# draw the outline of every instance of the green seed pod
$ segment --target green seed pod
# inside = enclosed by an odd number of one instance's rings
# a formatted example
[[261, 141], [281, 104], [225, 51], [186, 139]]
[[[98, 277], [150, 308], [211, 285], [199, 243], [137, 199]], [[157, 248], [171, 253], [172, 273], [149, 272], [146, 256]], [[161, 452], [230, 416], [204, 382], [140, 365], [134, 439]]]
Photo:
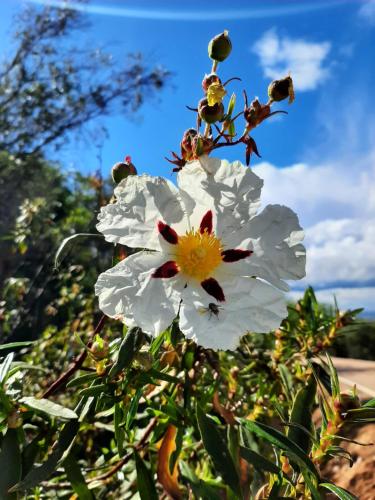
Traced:
[[273, 81], [268, 88], [268, 94], [269, 98], [273, 101], [281, 101], [289, 97], [289, 103], [292, 103], [294, 100], [294, 91], [292, 77], [288, 76], [282, 79]]
[[200, 100], [198, 107], [198, 111], [199, 115], [206, 123], [211, 124], [221, 120], [224, 115], [224, 107], [222, 103], [217, 103], [213, 106], [209, 106], [207, 98], [204, 98]]
[[215, 36], [209, 43], [208, 48], [208, 54], [211, 59], [215, 61], [221, 62], [225, 60], [229, 55], [232, 49], [232, 44], [230, 39], [228, 35], [228, 31], [225, 30], [224, 32], [220, 34]]
[[135, 167], [131, 162], [131, 157], [127, 156], [124, 162], [119, 162], [114, 165], [111, 172], [113, 181], [117, 184], [130, 175], [137, 175], [137, 171]]

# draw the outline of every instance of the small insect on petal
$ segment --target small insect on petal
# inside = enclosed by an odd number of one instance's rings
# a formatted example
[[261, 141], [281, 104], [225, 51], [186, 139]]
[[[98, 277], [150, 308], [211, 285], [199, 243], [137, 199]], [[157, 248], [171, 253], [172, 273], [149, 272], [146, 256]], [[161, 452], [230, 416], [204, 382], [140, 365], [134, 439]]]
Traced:
[[222, 254], [223, 261], [229, 263], [236, 262], [250, 256], [253, 252], [249, 250], [235, 249], [230, 249], [222, 252], [221, 256]]
[[202, 234], [206, 232], [211, 235], [213, 228], [213, 215], [211, 210], [209, 210], [203, 217], [200, 224], [200, 233]]
[[159, 220], [158, 225], [158, 230], [159, 232], [166, 241], [171, 244], [177, 244], [178, 240], [178, 235], [175, 230], [170, 227], [170, 226], [166, 224]]
[[223, 290], [217, 281], [213, 278], [209, 278], [201, 282], [201, 285], [206, 292], [210, 295], [214, 297], [217, 301], [221, 302], [225, 301], [225, 296]]
[[175, 261], [168, 261], [163, 264], [163, 265], [156, 269], [152, 275], [153, 278], [171, 278], [178, 274], [179, 270], [179, 269]]

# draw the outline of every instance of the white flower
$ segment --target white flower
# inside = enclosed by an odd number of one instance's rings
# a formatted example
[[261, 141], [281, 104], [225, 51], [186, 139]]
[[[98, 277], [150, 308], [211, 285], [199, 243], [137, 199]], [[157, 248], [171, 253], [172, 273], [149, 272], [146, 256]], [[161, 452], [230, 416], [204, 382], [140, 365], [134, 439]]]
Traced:
[[305, 274], [305, 249], [300, 243], [304, 236], [296, 215], [288, 207], [269, 205], [256, 216], [263, 181], [239, 162], [235, 163], [204, 157], [185, 166], [178, 175], [178, 188], [164, 178], [147, 176], [131, 176], [121, 182], [115, 189], [116, 203], [102, 207], [97, 227], [108, 241], [142, 249], [100, 275], [95, 288], [101, 310], [110, 317], [121, 318], [129, 326], [137, 325], [147, 333], [157, 335], [168, 327], [179, 313], [181, 332], [201, 345], [217, 349], [235, 349], [242, 335], [248, 331], [265, 332], [277, 327], [286, 315], [284, 296], [278, 289], [288, 290], [285, 280], [302, 278]]

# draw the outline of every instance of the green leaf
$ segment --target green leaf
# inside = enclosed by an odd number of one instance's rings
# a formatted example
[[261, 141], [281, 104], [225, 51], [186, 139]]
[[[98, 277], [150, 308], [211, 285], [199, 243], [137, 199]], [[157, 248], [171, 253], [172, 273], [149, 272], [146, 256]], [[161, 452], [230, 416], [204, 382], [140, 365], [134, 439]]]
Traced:
[[98, 375], [95, 373], [87, 373], [89, 374], [84, 374], [80, 376], [70, 380], [67, 384], [67, 387], [71, 388], [72, 387], [77, 387], [84, 384], [92, 381], [98, 378]]
[[16, 494], [11, 494], [7, 491], [21, 479], [21, 456], [16, 429], [8, 429], [1, 443], [0, 460], [0, 496], [1, 500], [9, 500], [17, 498]]
[[107, 384], [97, 384], [99, 385], [95, 385], [82, 389], [79, 393], [80, 396], [97, 396], [103, 393], [109, 393], [108, 389], [109, 389]]
[[283, 385], [283, 386], [287, 400], [291, 403], [293, 398], [293, 378], [290, 372], [287, 367], [283, 364], [278, 364], [278, 368]]
[[15, 354], [11, 352], [6, 356], [4, 360], [0, 365], [0, 384], [4, 383], [11, 366], [13, 359], [14, 355]]
[[320, 483], [320, 487], [324, 488], [335, 494], [340, 500], [360, 500], [355, 496], [346, 490], [333, 484], [329, 483]]
[[75, 412], [56, 403], [52, 402], [47, 399], [40, 399], [33, 397], [24, 397], [19, 401], [23, 404], [35, 410], [40, 411], [52, 416], [66, 420], [77, 419], [78, 417]]
[[241, 497], [240, 485], [239, 477], [229, 450], [222, 436], [213, 420], [205, 414], [199, 404], [197, 404], [196, 409], [197, 420], [199, 429], [204, 446], [211, 458], [216, 470], [222, 477], [225, 483], [232, 489], [234, 493]]
[[119, 403], [115, 403], [114, 421], [115, 437], [117, 445], [119, 456], [122, 456], [124, 453], [124, 449], [123, 445], [125, 438], [125, 434], [124, 430], [121, 426], [123, 422], [123, 414], [122, 405]]
[[76, 460], [70, 456], [65, 460], [63, 465], [67, 476], [68, 481], [71, 483], [73, 489], [78, 496], [79, 500], [93, 500], [94, 498], [92, 493], [89, 489], [86, 483], [80, 467]]
[[5, 344], [0, 345], [0, 351], [3, 350], [13, 349], [19, 347], [23, 347], [31, 345], [35, 342], [33, 341], [24, 341], [20, 342], [16, 342]]
[[60, 433], [58, 438], [53, 447], [52, 450], [47, 459], [42, 465], [32, 468], [25, 478], [12, 488], [11, 491], [27, 490], [33, 488], [50, 476], [67, 457], [73, 444], [79, 429], [80, 423], [76, 420], [72, 420], [65, 424]]
[[130, 404], [128, 412], [126, 416], [126, 429], [129, 430], [136, 415], [140, 398], [141, 398], [143, 393], [143, 388], [138, 388]]
[[232, 93], [231, 97], [228, 104], [227, 112], [226, 114], [230, 116], [231, 116], [232, 112], [233, 113], [235, 106], [236, 101], [236, 97], [235, 93]]
[[309, 470], [314, 476], [319, 477], [318, 473], [314, 465], [307, 455], [299, 446], [294, 443], [287, 437], [279, 431], [273, 428], [259, 422], [254, 422], [249, 420], [241, 419], [242, 424], [246, 426], [250, 431], [255, 433], [260, 438], [267, 441], [272, 445], [282, 450], [293, 460], [297, 462], [299, 466]]
[[136, 451], [134, 451], [134, 457], [136, 466], [137, 476], [137, 489], [140, 496], [141, 500], [158, 500], [159, 497], [156, 490], [155, 486], [155, 482], [150, 471], [147, 467], [144, 462]]
[[167, 373], [159, 371], [155, 369], [151, 368], [151, 369], [147, 371], [147, 374], [158, 380], [162, 380], [173, 383], [180, 383], [181, 381], [180, 379], [174, 376], [172, 376]]
[[366, 402], [363, 406], [364, 407], [366, 407], [375, 408], [375, 398], [373, 399], [372, 399]]
[[219, 487], [215, 485], [209, 484], [205, 481], [199, 478], [191, 468], [184, 462], [181, 460], [179, 464], [182, 475], [190, 485], [192, 489], [193, 493], [197, 499], [222, 500], [223, 496], [223, 491]]
[[332, 389], [332, 397], [335, 398], [340, 395], [340, 388], [338, 376], [337, 371], [333, 365], [332, 360], [328, 353], [326, 353], [327, 363], [329, 367], [330, 376]]
[[240, 453], [241, 457], [249, 463], [261, 473], [268, 472], [274, 474], [282, 474], [282, 470], [272, 462], [261, 455], [255, 452], [249, 448], [242, 446], [240, 448]]
[[322, 498], [317, 488], [314, 483], [314, 480], [312, 479], [307, 471], [303, 471], [302, 473], [303, 477], [311, 495], [312, 500], [322, 500]]
[[56, 253], [55, 258], [55, 263], [54, 265], [55, 269], [58, 269], [60, 265], [63, 258], [63, 253], [70, 244], [75, 242], [78, 238], [87, 237], [92, 237], [101, 238], [105, 237], [101, 234], [95, 233], [77, 233], [73, 235], [64, 239], [60, 245]]
[[[312, 428], [312, 412], [315, 399], [317, 383], [314, 376], [311, 375], [306, 386], [302, 388], [298, 391], [294, 400], [290, 418], [290, 422], [304, 427], [309, 433]], [[302, 450], [305, 450], [306, 454], [310, 451], [311, 444], [311, 440], [308, 434], [302, 429], [297, 426], [289, 427], [288, 434], [287, 434], [290, 440], [297, 444]]]
[[347, 411], [347, 415], [346, 419], [348, 420], [360, 418], [360, 419], [375, 418], [375, 408], [373, 407], [360, 407], [362, 408], [352, 409]]
[[143, 342], [144, 336], [142, 331], [139, 327], [134, 327], [127, 332], [126, 336], [122, 342], [119, 348], [117, 360], [112, 367], [109, 373], [109, 377], [113, 378], [117, 376], [122, 370], [129, 367], [135, 355], [139, 350]]

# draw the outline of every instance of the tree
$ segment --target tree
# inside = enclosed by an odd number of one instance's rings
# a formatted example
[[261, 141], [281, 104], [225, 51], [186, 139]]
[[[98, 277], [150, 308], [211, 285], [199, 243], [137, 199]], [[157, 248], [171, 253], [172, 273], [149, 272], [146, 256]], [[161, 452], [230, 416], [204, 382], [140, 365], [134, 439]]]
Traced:
[[[152, 97], [162, 88], [169, 75], [168, 71], [158, 66], [151, 68], [144, 64], [140, 55], [130, 55], [122, 66], [116, 63], [110, 55], [97, 48], [91, 50], [73, 45], [72, 35], [79, 34], [88, 24], [83, 14], [71, 9], [46, 7], [37, 9], [28, 7], [17, 16], [15, 23], [13, 55], [4, 62], [0, 72], [0, 255], [0, 328], [3, 338], [27, 338], [38, 335], [49, 321], [58, 325], [59, 318], [45, 317], [45, 309], [60, 297], [62, 290], [71, 279], [65, 271], [59, 274], [53, 272], [54, 255], [61, 241], [75, 232], [94, 232], [95, 215], [102, 201], [104, 183], [100, 177], [64, 176], [57, 165], [47, 160], [49, 146], [61, 147], [72, 133], [86, 129], [92, 119], [109, 114], [115, 110], [128, 114], [138, 110], [146, 97]], [[92, 260], [93, 244], [88, 244], [76, 259], [76, 265]], [[96, 272], [86, 283], [91, 292]], [[99, 251], [105, 252], [105, 246], [98, 241]]]
[[45, 7], [40, 10], [28, 6], [15, 20], [16, 29], [14, 34], [15, 46], [13, 56], [6, 61], [0, 71], [0, 148], [14, 154], [33, 154], [41, 152], [50, 144], [61, 145], [67, 138], [67, 132], [76, 131], [95, 118], [111, 113], [116, 105], [116, 110], [126, 114], [136, 111], [142, 104], [145, 96], [149, 96], [162, 88], [170, 73], [158, 65], [152, 68], [143, 63], [141, 55], [130, 55], [123, 64], [117, 64], [110, 54], [104, 52], [97, 47], [91, 50], [73, 45], [71, 36], [80, 32], [85, 26], [86, 22], [83, 14], [68, 8], [57, 8]]

